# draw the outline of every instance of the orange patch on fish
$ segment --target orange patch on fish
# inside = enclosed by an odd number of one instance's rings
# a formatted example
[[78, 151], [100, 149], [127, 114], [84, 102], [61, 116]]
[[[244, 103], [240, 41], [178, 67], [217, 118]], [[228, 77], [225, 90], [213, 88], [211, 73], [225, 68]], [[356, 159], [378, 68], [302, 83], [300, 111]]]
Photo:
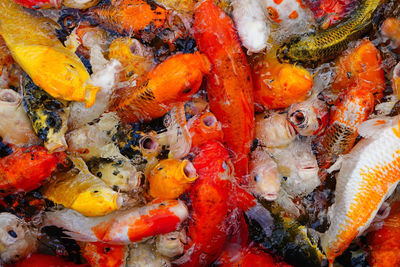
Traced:
[[288, 18], [290, 19], [294, 19], [298, 18], [298, 14], [296, 10], [294, 10], [289, 16]]
[[296, 1], [299, 5], [300, 7], [304, 9], [305, 7], [306, 9], [306, 7], [302, 1], [303, 0], [296, 0]]
[[275, 4], [276, 3], [278, 5], [282, 3], [283, 0], [273, 0]]
[[395, 135], [399, 138], [400, 138], [400, 120], [398, 123], [398, 128], [392, 128], [393, 131]]
[[400, 165], [400, 157], [398, 154], [397, 157], [392, 161], [384, 165], [378, 164], [373, 168], [366, 170], [368, 171], [361, 170], [360, 174], [363, 178], [360, 187], [356, 194], [354, 199], [351, 204], [350, 208], [346, 215], [347, 220], [344, 221], [348, 225], [342, 224], [336, 239], [337, 241], [330, 244], [326, 254], [327, 254], [328, 259], [333, 259], [340, 255], [349, 245], [354, 238], [359, 234], [359, 228], [365, 225], [372, 215], [375, 210], [370, 207], [378, 207], [382, 199], [391, 186], [392, 185], [399, 180], [399, 173], [398, 169]]
[[279, 13], [275, 8], [271, 7], [267, 7], [267, 10], [270, 18], [274, 21], [278, 23], [281, 23], [282, 21], [283, 20], [279, 19]]

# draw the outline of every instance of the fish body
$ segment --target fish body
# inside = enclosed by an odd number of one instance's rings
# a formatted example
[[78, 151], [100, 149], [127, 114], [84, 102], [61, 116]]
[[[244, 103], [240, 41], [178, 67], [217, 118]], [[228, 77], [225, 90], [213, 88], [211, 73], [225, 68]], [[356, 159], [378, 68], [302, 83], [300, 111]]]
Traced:
[[368, 31], [372, 24], [372, 19], [375, 12], [383, 1], [371, 0], [363, 0], [357, 9], [352, 12], [347, 19], [333, 27], [313, 33], [304, 35], [293, 39], [279, 48], [277, 52], [277, 56], [280, 61], [285, 61], [309, 63], [314, 63], [324, 61], [330, 59], [346, 49], [350, 42], [359, 38], [360, 36]]
[[305, 101], [313, 85], [313, 79], [310, 73], [305, 69], [299, 66], [285, 63], [279, 63], [275, 57], [267, 56], [261, 56], [253, 62], [252, 74], [254, 85], [254, 95], [256, 107], [263, 110], [282, 108], [286, 108], [295, 103]]
[[222, 251], [229, 235], [229, 225], [233, 221], [229, 221], [232, 211], [232, 207], [234, 200], [233, 192], [229, 190], [231, 183], [230, 178], [232, 174], [231, 165], [227, 149], [220, 143], [216, 141], [210, 141], [199, 147], [199, 152], [193, 161], [194, 166], [198, 172], [199, 177], [188, 192], [192, 208], [188, 224], [187, 233], [189, 241], [185, 246], [185, 254], [182, 258], [186, 260], [182, 266], [209, 266], [219, 255]]
[[361, 135], [367, 137], [357, 144], [348, 155], [346, 155], [337, 178], [335, 194], [335, 203], [331, 206], [328, 214], [331, 221], [331, 227], [322, 235], [321, 243], [330, 263], [347, 248], [353, 239], [362, 234], [364, 230], [368, 227], [377, 213], [382, 203], [393, 191], [399, 181], [400, 165], [400, 144], [399, 140], [400, 122], [400, 117], [397, 116], [392, 119], [385, 120], [379, 119], [370, 120], [361, 125], [359, 130]]
[[233, 11], [232, 13], [238, 33], [242, 42], [243, 46], [246, 47], [249, 52], [255, 53], [260, 52], [265, 49], [268, 45], [268, 39], [270, 34], [270, 30], [266, 23], [265, 18], [265, 14], [262, 5], [260, 1], [248, 0], [232, 0]]
[[13, 148], [13, 152], [10, 155], [0, 158], [0, 189], [2, 190], [1, 195], [5, 195], [21, 191], [27, 192], [37, 188], [43, 184], [44, 180], [50, 177], [51, 173], [56, 170], [58, 163], [63, 163], [67, 156], [63, 152], [49, 153], [44, 147], [36, 146], [27, 148]]
[[390, 206], [390, 212], [387, 218], [384, 219], [383, 225], [381, 229], [375, 231], [368, 234], [368, 244], [371, 250], [371, 256], [369, 262], [371, 266], [383, 267], [387, 267], [396, 266], [400, 265], [400, 245], [398, 241], [400, 236], [400, 203], [398, 200], [394, 200]]
[[83, 256], [87, 261], [91, 267], [120, 267], [125, 266], [125, 262], [129, 251], [128, 246], [124, 245], [111, 245], [106, 243], [96, 242], [90, 242], [81, 244], [81, 252]]
[[192, 141], [192, 147], [197, 147], [211, 140], [215, 140], [222, 141], [223, 139], [223, 133], [221, 123], [218, 121], [213, 113], [207, 111], [196, 115], [191, 118], [188, 122], [188, 126]]
[[66, 150], [67, 146], [65, 138], [65, 134], [67, 130], [67, 122], [70, 112], [67, 102], [58, 100], [53, 97], [37, 86], [33, 82], [29, 77], [25, 77], [23, 81], [23, 98], [22, 103], [27, 114], [32, 124], [34, 130], [38, 137], [44, 141], [46, 147], [50, 152]]
[[35, 232], [31, 230], [25, 222], [20, 218], [15, 215], [10, 213], [2, 212], [0, 215], [0, 264], [9, 263], [17, 261], [25, 257], [35, 250], [38, 246], [38, 241]]
[[[85, 102], [87, 107], [93, 106], [95, 100], [96, 94], [99, 88], [89, 84], [91, 83], [89, 74], [77, 55], [63, 46], [63, 45], [57, 38], [55, 30], [59, 26], [50, 20], [41, 17], [35, 16], [25, 10], [12, 0], [1, 0], [0, 7], [2, 11], [0, 15], [0, 35], [3, 37], [15, 60], [28, 75], [32, 78], [33, 82], [54, 97], [69, 101]], [[30, 35], [30, 39], [25, 37]]]
[[306, 11], [307, 7], [304, 5], [302, 0], [282, 0], [278, 1], [274, 0], [262, 0], [263, 5], [268, 17], [271, 22], [275, 24], [282, 25], [286, 28], [288, 28], [299, 22], [301, 18], [307, 16]]
[[138, 46], [140, 45], [139, 41], [128, 37], [114, 39], [109, 47], [109, 58], [118, 60], [121, 64], [123, 69], [119, 75], [120, 81], [128, 81], [133, 79], [137, 77], [141, 77], [149, 72], [152, 66], [152, 62], [146, 55], [132, 52], [132, 47]]
[[331, 116], [331, 120], [325, 132], [316, 142], [317, 159], [319, 167], [323, 170], [329, 168], [337, 159], [340, 155], [348, 153], [352, 148], [358, 135], [358, 128], [369, 116], [373, 110], [375, 101], [374, 96], [371, 91], [362, 87], [354, 87], [343, 96], [343, 98], [338, 98], [336, 108]]
[[122, 204], [122, 197], [105, 184], [101, 179], [96, 177], [89, 172], [83, 160], [79, 158], [72, 159], [79, 172], [78, 174], [73, 170], [69, 172], [57, 175], [55, 180], [51, 181], [44, 189], [44, 195], [50, 200], [56, 203], [75, 210], [86, 216], [102, 216], [120, 208]]
[[169, 12], [164, 8], [152, 2], [141, 0], [115, 0], [109, 5], [98, 6], [90, 9], [90, 14], [95, 20], [108, 27], [109, 29], [114, 30], [122, 34], [126, 34], [130, 35], [135, 34], [140, 34], [144, 32], [152, 32], [160, 30], [166, 22], [169, 15]]
[[393, 74], [392, 83], [394, 91], [397, 95], [398, 97], [400, 94], [400, 63], [398, 63], [393, 70]]
[[248, 167], [250, 146], [254, 136], [254, 107], [252, 79], [249, 66], [245, 55], [242, 50], [241, 45], [234, 26], [232, 20], [226, 15], [224, 11], [214, 4], [213, 1], [208, 0], [200, 3], [195, 10], [195, 18], [193, 27], [195, 39], [200, 51], [208, 57], [212, 65], [211, 74], [207, 76], [207, 91], [210, 104], [210, 109], [216, 117], [221, 122], [224, 135], [224, 140], [231, 151], [237, 177], [241, 179], [241, 183], [247, 183], [242, 177], [248, 173]]
[[62, 267], [89, 267], [89, 265], [87, 264], [81, 264], [79, 265], [69, 261], [64, 260], [63, 258], [59, 256], [43, 254], [39, 253], [33, 253], [21, 261], [18, 262], [13, 266], [18, 267], [28, 267], [26, 266], [33, 267], [53, 266]]
[[149, 193], [153, 198], [168, 199], [176, 199], [187, 190], [189, 189], [191, 185], [197, 178], [196, 169], [194, 168], [192, 163], [187, 160], [182, 161], [174, 159], [166, 159], [161, 161], [154, 167], [150, 173], [148, 178], [149, 182]]
[[44, 225], [53, 225], [64, 228], [71, 237], [77, 241], [90, 242], [104, 242], [109, 244], [122, 245], [126, 245], [145, 240], [150, 237], [174, 231], [188, 217], [188, 210], [181, 200], [170, 200], [168, 201], [148, 203], [146, 206], [133, 208], [123, 211], [117, 211], [108, 215], [100, 217], [86, 217], [79, 213], [70, 209], [66, 209], [59, 211], [47, 212], [45, 216]]
[[203, 75], [209, 72], [210, 68], [210, 63], [205, 55], [197, 52], [193, 54], [179, 54], [172, 56], [158, 65], [151, 71], [147, 75], [136, 87], [123, 88], [117, 91], [115, 95], [115, 101], [111, 109], [112, 111], [116, 111], [120, 117], [122, 121], [131, 123], [142, 121], [146, 121], [163, 116], [175, 105], [186, 101], [195, 93], [197, 92], [202, 82]]
[[0, 117], [2, 118], [0, 121], [0, 135], [2, 138], [3, 142], [10, 143], [19, 146], [23, 146], [38, 145], [42, 142], [37, 136], [33, 130], [31, 122], [28, 117], [22, 105], [21, 104], [22, 96], [13, 90], [9, 89], [2, 89], [0, 92]]
[[366, 39], [361, 42], [358, 46], [345, 52], [337, 61], [336, 70], [336, 77], [333, 82], [331, 87], [333, 92], [338, 93], [346, 92], [350, 88], [356, 86], [362, 86], [369, 89], [375, 96], [376, 101], [378, 101], [382, 98], [385, 87], [385, 74], [383, 68], [382, 55], [381, 57], [380, 52], [371, 41]]

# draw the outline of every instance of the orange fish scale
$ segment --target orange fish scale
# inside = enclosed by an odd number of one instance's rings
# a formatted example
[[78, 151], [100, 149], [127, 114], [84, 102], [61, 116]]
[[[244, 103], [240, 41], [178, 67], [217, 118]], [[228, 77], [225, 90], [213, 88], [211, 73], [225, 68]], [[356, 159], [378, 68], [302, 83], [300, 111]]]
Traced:
[[358, 229], [367, 223], [375, 210], [370, 207], [378, 207], [384, 196], [390, 187], [399, 180], [400, 155], [397, 155], [394, 160], [384, 165], [378, 164], [373, 168], [369, 169], [366, 171], [361, 170], [360, 174], [363, 178], [360, 187], [361, 190], [358, 191], [353, 200], [349, 210], [346, 215], [347, 218], [340, 228], [337, 241], [330, 246], [340, 249], [333, 251], [327, 250], [327, 255], [329, 259], [333, 259], [344, 251], [355, 237], [358, 235]]

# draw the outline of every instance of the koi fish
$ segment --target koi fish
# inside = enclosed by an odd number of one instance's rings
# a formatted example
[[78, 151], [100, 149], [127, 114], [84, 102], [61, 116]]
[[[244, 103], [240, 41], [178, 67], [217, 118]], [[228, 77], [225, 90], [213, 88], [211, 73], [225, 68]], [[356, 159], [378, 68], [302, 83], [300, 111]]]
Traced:
[[[0, 17], [0, 34], [4, 39], [11, 52], [14, 59], [28, 75], [32, 78], [33, 82], [52, 96], [58, 98], [69, 101], [85, 102], [87, 107], [91, 106], [95, 103], [96, 94], [100, 87], [92, 86], [89, 74], [77, 55], [63, 46], [56, 36], [55, 30], [59, 25], [48, 19], [41, 17], [35, 16], [26, 11], [12, 0], [1, 0], [0, 5], [1, 12]], [[21, 30], [15, 30], [17, 26]], [[30, 35], [30, 39], [25, 37]]]
[[18, 267], [40, 267], [47, 266], [68, 267], [87, 267], [91, 266], [87, 264], [81, 264], [79, 265], [72, 262], [69, 262], [63, 259], [62, 257], [58, 256], [44, 254], [38, 253], [33, 253], [21, 261], [18, 262], [13, 266]]
[[270, 156], [267, 151], [263, 150], [263, 149], [259, 147], [251, 153], [250, 170], [252, 190], [256, 195], [264, 198], [267, 200], [272, 201], [276, 199], [278, 195], [280, 188], [280, 177], [277, 165]]
[[373, 232], [369, 233], [367, 237], [369, 247], [371, 250], [370, 265], [373, 266], [385, 267], [398, 266], [400, 263], [400, 246], [398, 240], [400, 233], [400, 203], [398, 200], [394, 200], [390, 206], [390, 212], [387, 218], [385, 218], [382, 228]]
[[152, 2], [141, 0], [113, 0], [110, 5], [103, 5], [92, 8], [89, 12], [93, 19], [110, 29], [118, 32], [122, 34], [126, 34], [130, 35], [134, 34], [139, 35], [143, 32], [153, 32], [158, 31], [162, 28], [169, 16], [169, 12], [164, 8]]
[[67, 123], [70, 112], [69, 104], [64, 101], [59, 101], [34, 84], [32, 80], [27, 76], [25, 76], [22, 83], [23, 95], [22, 104], [29, 118], [35, 132], [41, 140], [43, 140], [46, 148], [51, 152], [65, 151], [68, 147], [65, 139], [65, 135], [67, 130]]
[[288, 145], [296, 138], [296, 133], [294, 129], [287, 119], [287, 117], [285, 114], [277, 113], [269, 113], [265, 112], [257, 115], [256, 118], [256, 126], [255, 131], [257, 140], [259, 141], [260, 145], [268, 148], [279, 147], [283, 147]]
[[351, 12], [352, 12], [355, 7], [356, 1], [352, 0], [320, 0], [318, 1], [308, 0], [303, 1], [310, 7], [314, 14], [315, 19], [319, 21], [320, 27], [322, 29], [326, 29], [334, 25], [339, 22], [344, 18]]
[[[122, 66], [122, 70], [119, 75], [121, 81], [128, 81], [136, 77], [140, 77], [148, 73], [152, 67], [152, 63], [147, 54], [148, 54], [143, 46], [138, 40], [126, 37], [124, 38], [118, 38], [112, 41], [109, 47], [109, 58], [118, 60]], [[132, 51], [132, 50], [137, 47], [139, 48]]]
[[325, 30], [320, 30], [313, 34], [308, 33], [295, 38], [284, 44], [277, 50], [277, 57], [280, 62], [291, 62], [314, 63], [325, 61], [331, 59], [338, 54], [345, 50], [350, 42], [359, 38], [360, 36], [368, 31], [372, 25], [372, 19], [375, 12], [383, 1], [371, 0], [363, 0], [359, 6], [349, 15], [347, 19], [336, 25]]
[[382, 98], [385, 87], [385, 76], [383, 68], [382, 58], [379, 51], [370, 40], [363, 40], [356, 48], [346, 51], [344, 55], [339, 58], [336, 67], [336, 77], [333, 82], [331, 87], [333, 92], [345, 92], [347, 88], [350, 88], [357, 85], [361, 85], [370, 89], [375, 96], [375, 99], [378, 101]]
[[311, 97], [305, 101], [291, 105], [288, 111], [288, 119], [292, 125], [299, 135], [306, 136], [317, 136], [321, 134], [325, 129], [328, 123], [329, 119], [329, 110], [327, 105], [325, 101], [321, 100], [316, 97]]
[[45, 187], [43, 192], [44, 196], [55, 203], [61, 204], [67, 208], [71, 208], [79, 212], [85, 216], [102, 216], [120, 208], [124, 201], [122, 195], [114, 191], [101, 180], [90, 173], [84, 161], [79, 158], [71, 158], [75, 166], [79, 171], [78, 173], [74, 170], [57, 175], [55, 180], [49, 182]]
[[221, 124], [216, 118], [214, 114], [208, 111], [203, 112], [203, 113], [193, 116], [187, 123], [191, 137], [192, 141], [192, 147], [197, 147], [211, 140], [215, 140], [222, 141], [223, 139], [223, 133], [222, 129]]
[[44, 147], [37, 146], [26, 148], [12, 148], [13, 151], [10, 155], [0, 158], [0, 194], [4, 196], [5, 195], [23, 191], [27, 192], [40, 187], [45, 180], [55, 171], [59, 163], [64, 163], [66, 156], [64, 152], [58, 152], [50, 154]]
[[291, 28], [294, 24], [299, 23], [303, 17], [308, 17], [307, 11], [307, 7], [304, 5], [302, 0], [262, 0], [263, 5], [268, 17], [273, 23], [282, 25], [286, 28]]
[[16, 216], [10, 213], [2, 212], [4, 213], [0, 213], [0, 264], [14, 262], [22, 259], [32, 252], [35, 251], [38, 246], [37, 236], [34, 231], [32, 231], [24, 221]]
[[397, 51], [399, 50], [400, 42], [400, 29], [399, 31], [400, 25], [400, 19], [396, 18], [387, 18], [383, 23], [381, 27], [380, 32], [383, 36], [390, 39], [391, 41], [391, 47]]
[[328, 215], [331, 221], [330, 228], [321, 236], [321, 244], [331, 265], [336, 257], [340, 255], [349, 245], [353, 239], [361, 235], [368, 227], [377, 213], [384, 200], [391, 194], [399, 182], [400, 164], [400, 116], [386, 119], [375, 119], [364, 122], [359, 128], [359, 132], [365, 139], [361, 140], [351, 151], [348, 155], [344, 156], [339, 173], [336, 179], [335, 202], [329, 209]]
[[197, 178], [196, 170], [191, 162], [187, 160], [182, 161], [174, 159], [166, 159], [159, 162], [151, 171], [148, 178], [149, 182], [149, 195], [154, 198], [165, 199], [176, 199], [187, 190], [189, 189], [191, 185]]
[[280, 63], [273, 57], [267, 55], [256, 57], [253, 64], [252, 75], [254, 82], [254, 94], [256, 106], [259, 110], [285, 108], [295, 103], [305, 101], [313, 85], [313, 79], [310, 73], [302, 67], [285, 63]]
[[252, 80], [249, 66], [245, 55], [242, 50], [235, 28], [231, 19], [225, 13], [222, 9], [217, 6], [211, 0], [207, 0], [202, 2], [196, 7], [193, 27], [195, 39], [199, 49], [203, 53], [208, 57], [211, 62], [212, 66], [211, 74], [207, 76], [207, 89], [210, 105], [210, 109], [221, 123], [224, 134], [224, 140], [229, 148], [232, 152], [232, 157], [235, 168], [236, 175], [245, 185], [246, 181], [242, 177], [248, 173], [248, 167], [250, 146], [254, 136], [254, 116], [253, 91]]
[[124, 245], [113, 245], [105, 243], [97, 242], [93, 243], [87, 242], [89, 243], [84, 243], [80, 246], [82, 255], [87, 261], [91, 267], [120, 267], [125, 266], [125, 262], [129, 251], [128, 246]]
[[233, 0], [232, 2], [233, 10], [232, 14], [239, 35], [242, 42], [243, 46], [247, 48], [248, 52], [255, 53], [260, 52], [265, 49], [268, 45], [268, 40], [270, 33], [270, 29], [267, 25], [265, 19], [265, 15], [263, 11], [262, 5], [260, 1], [248, 0]]
[[150, 203], [145, 206], [122, 211], [117, 211], [101, 217], [86, 217], [76, 211], [69, 209], [60, 210], [60, 211], [47, 212], [44, 219], [44, 226], [54, 225], [65, 229], [70, 237], [78, 241], [89, 242], [103, 242], [111, 244], [121, 245], [125, 244], [127, 245], [133, 242], [139, 242], [153, 236], [170, 232], [175, 231], [180, 224], [188, 217], [188, 210], [181, 200], [170, 200], [168, 201]]
[[205, 55], [197, 52], [193, 54], [179, 54], [172, 56], [157, 66], [151, 71], [147, 75], [143, 81], [139, 82], [138, 86], [134, 87], [129, 87], [118, 90], [115, 94], [115, 101], [112, 106], [111, 111], [117, 112], [122, 121], [131, 123], [133, 122], [146, 121], [163, 116], [176, 104], [187, 101], [193, 94], [197, 92], [202, 82], [203, 75], [208, 73], [210, 69], [210, 63]]
[[[315, 141], [317, 154], [317, 161], [322, 173], [332, 165], [337, 160], [340, 155], [348, 153], [352, 148], [358, 135], [358, 128], [369, 116], [373, 111], [375, 101], [374, 96], [370, 90], [362, 87], [354, 87], [343, 96], [338, 99], [336, 103], [336, 108], [331, 116], [331, 120], [328, 127], [323, 135]], [[324, 180], [325, 176], [324, 175], [320, 178]]]

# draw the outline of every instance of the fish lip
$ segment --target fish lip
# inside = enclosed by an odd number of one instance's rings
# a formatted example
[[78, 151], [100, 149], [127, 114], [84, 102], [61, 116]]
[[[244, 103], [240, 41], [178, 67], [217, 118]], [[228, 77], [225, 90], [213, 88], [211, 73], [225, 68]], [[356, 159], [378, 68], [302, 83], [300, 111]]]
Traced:
[[211, 114], [207, 114], [204, 116], [202, 116], [201, 120], [203, 124], [206, 128], [215, 128], [215, 126], [216, 126], [218, 122], [215, 116]]
[[185, 159], [186, 160], [183, 160], [180, 166], [181, 172], [187, 181], [191, 182], [197, 179], [198, 177], [197, 171], [196, 170], [193, 164], [189, 161]]
[[141, 150], [148, 152], [153, 152], [157, 150], [159, 146], [158, 142], [151, 136], [145, 136], [141, 138], [139, 142], [139, 147], [140, 145]]
[[266, 193], [262, 195], [263, 198], [269, 201], [273, 201], [277, 199], [278, 195], [278, 193]]

